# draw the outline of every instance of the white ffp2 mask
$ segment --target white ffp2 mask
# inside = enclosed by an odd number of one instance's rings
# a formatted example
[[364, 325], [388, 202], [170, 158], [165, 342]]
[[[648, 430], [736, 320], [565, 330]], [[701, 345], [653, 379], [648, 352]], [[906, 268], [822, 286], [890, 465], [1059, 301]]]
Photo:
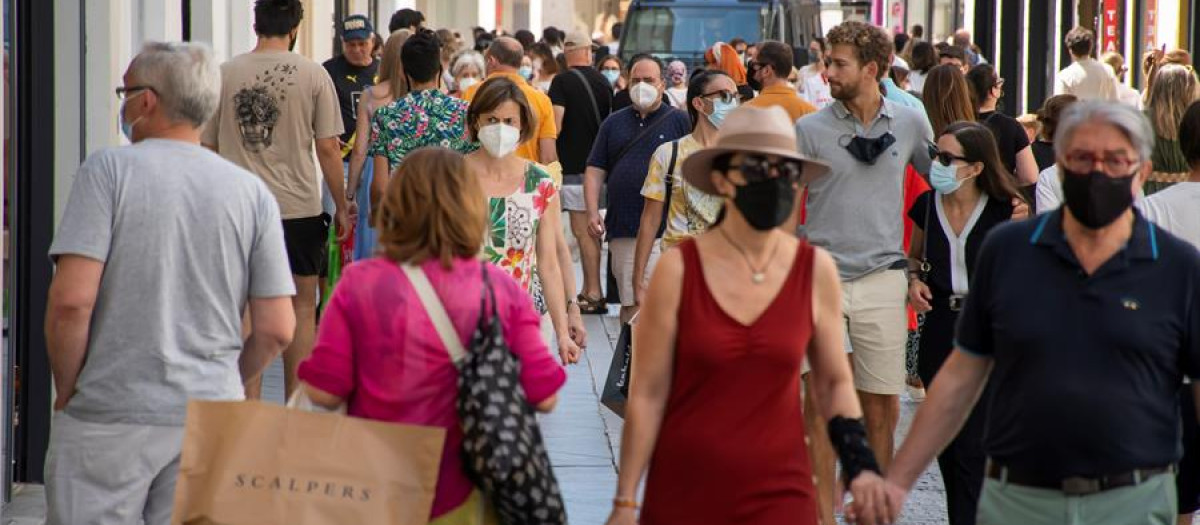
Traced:
[[495, 158], [502, 158], [515, 151], [519, 143], [520, 135], [520, 130], [507, 124], [498, 123], [485, 126], [479, 129], [479, 140], [488, 154]]
[[629, 93], [634, 106], [640, 109], [647, 109], [653, 106], [660, 96], [657, 89], [653, 86], [644, 82], [639, 82], [630, 88]]

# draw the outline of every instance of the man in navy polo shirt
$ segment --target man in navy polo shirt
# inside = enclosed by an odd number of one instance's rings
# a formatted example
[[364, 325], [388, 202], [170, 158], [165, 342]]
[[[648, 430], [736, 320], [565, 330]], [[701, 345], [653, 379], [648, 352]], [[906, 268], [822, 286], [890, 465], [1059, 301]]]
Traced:
[[[1176, 511], [1174, 464], [1181, 458], [1178, 393], [1185, 377], [1200, 375], [1200, 252], [1148, 221], [1131, 206], [1151, 170], [1152, 130], [1144, 115], [1129, 107], [1099, 102], [1079, 102], [1065, 113], [1055, 138], [1057, 161], [1063, 180], [1065, 206], [1037, 218], [997, 227], [984, 242], [958, 328], [957, 349], [942, 366], [890, 471], [890, 512], [897, 513], [918, 475], [962, 425], [988, 380], [992, 395], [984, 444], [989, 460], [979, 508], [980, 523], [1033, 525], [1070, 523], [1124, 525], [1174, 523]], [[1193, 395], [1200, 398], [1200, 386], [1190, 385]]]
[[[637, 55], [631, 60], [629, 68], [630, 86], [629, 91], [634, 105], [611, 114], [603, 123], [594, 143], [585, 169], [584, 190], [590, 234], [598, 239], [606, 234], [612, 256], [612, 268], [620, 290], [621, 320], [627, 323], [636, 311], [635, 287], [632, 281], [635, 247], [644, 201], [641, 192], [649, 167], [651, 156], [661, 144], [676, 140], [690, 133], [691, 125], [688, 115], [663, 102], [664, 82], [662, 61], [650, 55]], [[599, 210], [601, 185], [608, 185], [608, 215], [602, 219]], [[657, 242], [645, 272], [648, 279], [659, 252]]]

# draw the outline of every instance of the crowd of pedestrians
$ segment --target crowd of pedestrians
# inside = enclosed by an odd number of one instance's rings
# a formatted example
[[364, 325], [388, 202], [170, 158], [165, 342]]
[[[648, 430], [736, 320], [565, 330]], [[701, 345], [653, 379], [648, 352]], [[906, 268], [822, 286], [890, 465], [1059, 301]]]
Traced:
[[[262, 371], [282, 353], [287, 391], [358, 418], [447, 428], [430, 523], [496, 523], [488, 494], [463, 469], [458, 373], [444, 338], [472, 340], [489, 309], [520, 368], [519, 388], [532, 409], [547, 412], [588, 343], [583, 318], [619, 302], [621, 322], [633, 324], [632, 376], [610, 524], [663, 523], [815, 524], [896, 522], [917, 477], [935, 459], [942, 473], [950, 524], [1015, 523], [1162, 524], [1185, 519], [1200, 506], [1200, 441], [1196, 425], [1200, 348], [1200, 83], [1179, 52], [1149, 53], [1141, 63], [1148, 83], [1143, 96], [1123, 83], [1124, 60], [1111, 54], [1097, 61], [1093, 33], [1078, 27], [1065, 37], [1073, 63], [1058, 75], [1054, 95], [1024, 124], [1001, 110], [1005, 82], [964, 30], [943, 43], [850, 20], [813, 39], [799, 58], [786, 42], [736, 40], [711, 44], [702, 70], [642, 53], [621, 62], [616, 48], [574, 31], [475, 32], [473, 49], [451, 30], [431, 31], [420, 11], [401, 9], [391, 19], [384, 39], [361, 14], [340, 21], [341, 54], [321, 66], [291, 51], [304, 14], [300, 0], [256, 0], [257, 46], [219, 66], [202, 44], [148, 44], [129, 65], [118, 91], [122, 132], [134, 145], [97, 151], [80, 166], [51, 254], [57, 267], [49, 298], [48, 343], [57, 395], [46, 473], [49, 524], [170, 522], [188, 399], [260, 399]], [[895, 440], [902, 393], [928, 393], [899, 452]], [[442, 301], [449, 328], [426, 309], [429, 292]]]

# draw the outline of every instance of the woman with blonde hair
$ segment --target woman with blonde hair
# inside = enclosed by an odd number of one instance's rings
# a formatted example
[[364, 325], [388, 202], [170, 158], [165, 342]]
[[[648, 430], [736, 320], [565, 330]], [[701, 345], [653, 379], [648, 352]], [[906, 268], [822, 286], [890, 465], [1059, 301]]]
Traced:
[[[370, 133], [370, 124], [376, 109], [387, 105], [407, 93], [408, 89], [402, 69], [401, 48], [412, 33], [407, 29], [400, 29], [390, 35], [385, 44], [375, 85], [365, 89], [358, 103], [356, 127], [348, 169], [347, 196], [353, 209], [358, 210], [358, 202], [369, 202], [369, 190], [374, 174], [373, 163], [366, 162]], [[369, 213], [360, 210], [356, 224], [353, 259], [358, 260], [372, 256], [376, 243], [375, 231], [370, 220]]]
[[940, 136], [950, 124], [963, 121], [974, 122], [976, 113], [966, 78], [959, 67], [951, 65], [940, 65], [930, 69], [925, 80], [922, 99], [935, 136]]
[[1175, 183], [1187, 180], [1189, 168], [1179, 144], [1178, 135], [1179, 125], [1189, 105], [1200, 97], [1200, 87], [1192, 68], [1174, 64], [1168, 64], [1161, 67], [1156, 73], [1154, 81], [1147, 91], [1145, 111], [1151, 122], [1155, 135], [1155, 141], [1152, 155], [1153, 171], [1144, 186], [1145, 194], [1149, 195], [1170, 186]]
[[[442, 148], [422, 148], [408, 154], [388, 185], [379, 205], [380, 256], [348, 266], [323, 314], [316, 345], [297, 373], [313, 403], [330, 409], [345, 403], [348, 415], [378, 421], [440, 427], [447, 430], [431, 514], [431, 525], [496, 524], [495, 516], [485, 511], [484, 497], [466, 476], [462, 459], [463, 433], [456, 409], [459, 373], [418, 294], [419, 281], [410, 281], [403, 266], [415, 267], [441, 302], [456, 336], [468, 343], [480, 324], [497, 323], [509, 348], [520, 363], [520, 385], [529, 404], [542, 413], [552, 410], [567, 375], [548, 352], [539, 331], [539, 318], [526, 292], [502, 270], [477, 258], [487, 225], [487, 205], [478, 183], [468, 170], [461, 154]], [[489, 298], [487, 315], [480, 303], [486, 292]]]

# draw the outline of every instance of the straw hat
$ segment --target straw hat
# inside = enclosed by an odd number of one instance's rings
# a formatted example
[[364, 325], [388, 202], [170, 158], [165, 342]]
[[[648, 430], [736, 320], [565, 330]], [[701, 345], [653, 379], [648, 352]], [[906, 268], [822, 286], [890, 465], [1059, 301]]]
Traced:
[[715, 145], [692, 153], [682, 164], [682, 175], [685, 181], [704, 193], [718, 194], [711, 180], [711, 174], [713, 159], [725, 153], [753, 153], [778, 156], [801, 161], [803, 165], [801, 183], [806, 184], [829, 172], [829, 164], [809, 158], [798, 152], [795, 128], [786, 111], [778, 106], [763, 108], [741, 106], [728, 114], [720, 127]]

